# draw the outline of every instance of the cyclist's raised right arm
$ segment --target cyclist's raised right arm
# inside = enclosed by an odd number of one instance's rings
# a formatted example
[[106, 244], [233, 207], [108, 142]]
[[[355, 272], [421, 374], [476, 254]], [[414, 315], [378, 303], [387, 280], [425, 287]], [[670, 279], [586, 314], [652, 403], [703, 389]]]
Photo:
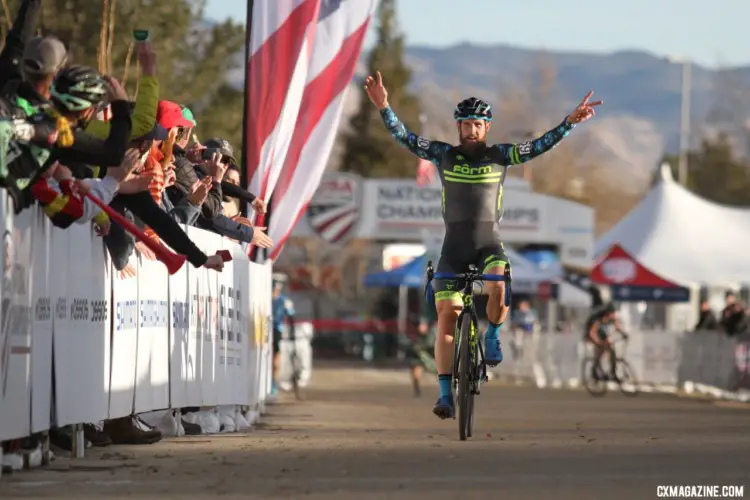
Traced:
[[403, 122], [398, 118], [393, 110], [389, 106], [379, 110], [384, 123], [396, 141], [415, 155], [421, 158], [432, 162], [435, 166], [439, 166], [444, 154], [452, 147], [448, 144], [437, 141], [430, 141], [408, 130]]

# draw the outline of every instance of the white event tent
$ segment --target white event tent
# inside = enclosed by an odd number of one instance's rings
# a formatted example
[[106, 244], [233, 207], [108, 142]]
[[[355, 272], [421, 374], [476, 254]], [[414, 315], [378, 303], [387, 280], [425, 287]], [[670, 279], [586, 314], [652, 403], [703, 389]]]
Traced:
[[615, 244], [619, 244], [639, 263], [664, 278], [685, 286], [690, 284], [731, 285], [750, 282], [750, 209], [733, 208], [717, 204], [699, 197], [675, 182], [668, 166], [662, 165], [661, 178], [639, 204], [634, 208], [616, 225], [596, 242], [595, 253], [599, 258]]

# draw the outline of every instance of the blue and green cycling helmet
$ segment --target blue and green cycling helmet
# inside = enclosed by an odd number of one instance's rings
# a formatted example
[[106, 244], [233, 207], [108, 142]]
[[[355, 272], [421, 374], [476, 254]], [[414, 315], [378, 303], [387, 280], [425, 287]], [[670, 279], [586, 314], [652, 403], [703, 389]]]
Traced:
[[492, 114], [491, 107], [487, 102], [475, 97], [470, 97], [459, 102], [456, 107], [454, 113], [454, 119], [457, 121], [473, 119], [478, 120], [484, 120], [488, 122], [492, 122]]

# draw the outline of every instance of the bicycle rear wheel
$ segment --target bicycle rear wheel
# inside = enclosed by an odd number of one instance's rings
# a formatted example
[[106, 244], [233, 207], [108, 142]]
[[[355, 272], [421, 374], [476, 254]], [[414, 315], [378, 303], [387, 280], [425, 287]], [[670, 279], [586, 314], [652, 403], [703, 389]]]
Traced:
[[463, 314], [460, 329], [458, 361], [458, 389], [457, 393], [459, 417], [459, 436], [462, 441], [471, 436], [472, 418], [474, 408], [471, 392], [471, 383], [473, 375], [473, 368], [470, 356], [470, 344], [471, 318], [469, 314]]
[[583, 359], [581, 379], [584, 386], [589, 394], [596, 397], [602, 397], [607, 391], [607, 380], [595, 379], [592, 372], [593, 370], [595, 359], [592, 357], [587, 357]]
[[617, 358], [615, 370], [617, 377], [620, 390], [624, 395], [632, 397], [639, 394], [639, 385], [634, 373], [629, 364], [625, 359]]

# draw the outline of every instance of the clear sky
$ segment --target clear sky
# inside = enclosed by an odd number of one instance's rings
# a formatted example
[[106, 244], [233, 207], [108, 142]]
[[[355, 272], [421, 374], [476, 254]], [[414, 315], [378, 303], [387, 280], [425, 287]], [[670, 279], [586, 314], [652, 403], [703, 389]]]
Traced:
[[[750, 65], [750, 0], [398, 0], [399, 22], [409, 44], [444, 46], [466, 41], [485, 44], [502, 43], [523, 47], [594, 52], [608, 52], [627, 49], [645, 50], [662, 56], [689, 57], [697, 63], [712, 67], [720, 65]], [[246, 16], [246, 0], [207, 0], [207, 17], [221, 21], [229, 16], [243, 23]]]

